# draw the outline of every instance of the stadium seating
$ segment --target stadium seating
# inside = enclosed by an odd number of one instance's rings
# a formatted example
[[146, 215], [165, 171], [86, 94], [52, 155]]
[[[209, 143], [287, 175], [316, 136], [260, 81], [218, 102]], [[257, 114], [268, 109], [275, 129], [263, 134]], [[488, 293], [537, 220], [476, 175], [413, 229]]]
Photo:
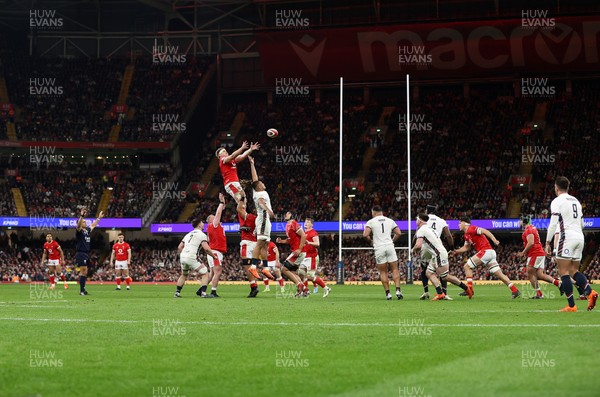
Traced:
[[[126, 61], [100, 59], [96, 60], [78, 59], [46, 59], [42, 62], [19, 53], [5, 59], [4, 71], [7, 85], [11, 100], [21, 111], [16, 120], [17, 136], [19, 140], [54, 141], [106, 141], [113, 120], [106, 116], [117, 98], [120, 86], [120, 80]], [[37, 95], [29, 90], [39, 88], [42, 95]], [[46, 93], [43, 88], [53, 89]], [[31, 83], [32, 79], [37, 79], [35, 83]]]
[[[182, 120], [189, 102], [204, 72], [210, 63], [209, 58], [192, 58], [184, 65], [153, 65], [149, 57], [136, 60], [133, 82], [126, 102], [126, 113], [122, 118], [112, 110], [118, 99], [127, 59], [74, 59], [46, 58], [42, 61], [19, 53], [4, 59], [2, 65], [11, 101], [21, 111], [17, 113], [16, 124], [18, 140], [55, 141], [107, 141], [112, 126], [118, 123], [122, 125], [120, 141], [169, 141], [175, 136], [169, 132], [153, 131], [151, 115], [161, 113], [179, 114]], [[56, 88], [51, 94], [38, 95], [31, 92], [32, 87], [39, 87], [39, 93], [47, 87]], [[0, 139], [6, 136], [6, 124], [0, 121]], [[31, 83], [30, 79], [37, 79], [35, 83]]]

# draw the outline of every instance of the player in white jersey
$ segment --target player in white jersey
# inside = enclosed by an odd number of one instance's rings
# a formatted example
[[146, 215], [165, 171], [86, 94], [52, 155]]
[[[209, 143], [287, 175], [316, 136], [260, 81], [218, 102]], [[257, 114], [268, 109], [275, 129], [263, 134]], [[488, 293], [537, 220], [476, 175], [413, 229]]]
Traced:
[[[268, 244], [270, 240], [271, 226], [271, 220], [274, 216], [272, 209], [270, 198], [263, 181], [259, 180], [257, 172], [254, 163], [253, 157], [248, 157], [251, 168], [253, 196], [254, 204], [257, 212], [256, 225], [255, 229], [256, 233], [257, 241], [252, 253], [252, 260], [251, 265], [258, 267], [261, 265], [261, 260], [267, 260], [268, 256]], [[247, 296], [250, 298], [255, 298], [259, 291], [257, 285], [252, 285], [250, 294]]]
[[[438, 206], [433, 204], [428, 204], [426, 207], [426, 212], [430, 218], [427, 224], [434, 232], [438, 238], [444, 238], [443, 241], [447, 249], [452, 249], [454, 244], [452, 235], [449, 230], [447, 222], [433, 213], [438, 210]], [[427, 270], [427, 263], [422, 261], [421, 262], [421, 276], [420, 278], [423, 284], [423, 288], [424, 292], [419, 299], [424, 300], [429, 299], [428, 284], [428, 278], [426, 274]], [[445, 295], [445, 300], [453, 300], [447, 293], [447, 279], [442, 279], [440, 284]]]
[[588, 297], [588, 312], [595, 307], [598, 297], [598, 293], [592, 290], [585, 275], [578, 270], [584, 246], [583, 223], [582, 207], [579, 201], [568, 193], [570, 182], [565, 176], [559, 176], [555, 181], [555, 193], [557, 197], [551, 202], [551, 218], [546, 239], [545, 249], [547, 254], [552, 254], [552, 242], [556, 231], [558, 235], [558, 241], [554, 249], [557, 264], [562, 283], [562, 289], [567, 297], [568, 305], [560, 311], [565, 312], [576, 312], [577, 308], [574, 303], [572, 277], [577, 285], [583, 289]]
[[392, 219], [383, 216], [382, 208], [376, 204], [372, 209], [372, 219], [368, 221], [363, 232], [363, 236], [373, 245], [376, 264], [380, 274], [380, 279], [386, 294], [386, 299], [391, 301], [392, 297], [389, 290], [389, 285], [388, 270], [392, 271], [392, 277], [396, 287], [396, 295], [398, 300], [403, 299], [403, 295], [400, 288], [400, 276], [398, 266], [398, 258], [393, 244], [398, 240], [401, 234], [400, 230]]
[[430, 217], [425, 213], [420, 213], [417, 218], [417, 225], [418, 229], [415, 235], [415, 243], [412, 249], [414, 255], [420, 254], [421, 259], [426, 265], [425, 273], [436, 289], [437, 293], [433, 300], [445, 300], [446, 295], [443, 290], [438, 275], [442, 281], [446, 279], [455, 285], [459, 286], [463, 291], [467, 291], [468, 287], [457, 278], [449, 273], [448, 253], [441, 240], [434, 230], [429, 225]]
[[212, 295], [207, 295], [206, 291], [209, 278], [208, 275], [208, 270], [205, 265], [200, 263], [197, 258], [199, 248], [202, 247], [206, 254], [218, 260], [217, 256], [210, 248], [207, 237], [203, 230], [204, 225], [200, 218], [198, 218], [192, 221], [193, 230], [185, 235], [178, 247], [178, 253], [180, 258], [182, 273], [177, 282], [177, 289], [175, 295], [176, 299], [180, 297], [180, 292], [184, 285], [190, 270], [198, 271], [201, 276], [201, 288], [195, 293], [202, 298], [212, 298]]

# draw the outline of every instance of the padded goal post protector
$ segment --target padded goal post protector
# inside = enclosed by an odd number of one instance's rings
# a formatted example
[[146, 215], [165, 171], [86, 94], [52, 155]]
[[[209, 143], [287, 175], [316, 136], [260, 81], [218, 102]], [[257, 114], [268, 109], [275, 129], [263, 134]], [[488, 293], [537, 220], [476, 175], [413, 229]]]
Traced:
[[339, 261], [338, 263], [337, 261], [336, 272], [336, 284], [344, 284], [345, 274], [345, 270], [343, 261]]
[[407, 286], [409, 284], [413, 284], [414, 276], [414, 272], [413, 261], [411, 260], [412, 261], [407, 261], [407, 267], [406, 282]]

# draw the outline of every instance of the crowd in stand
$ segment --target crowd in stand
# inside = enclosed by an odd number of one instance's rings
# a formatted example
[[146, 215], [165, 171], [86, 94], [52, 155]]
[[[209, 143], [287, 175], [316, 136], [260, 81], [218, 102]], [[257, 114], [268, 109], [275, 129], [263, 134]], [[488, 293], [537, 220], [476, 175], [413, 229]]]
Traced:
[[[129, 109], [127, 110], [131, 117], [125, 117], [121, 124], [120, 141], [170, 141], [179, 133], [188, 131], [177, 123], [184, 123], [184, 117], [188, 109], [188, 105], [201, 79], [209, 64], [209, 58], [201, 58], [187, 57], [187, 62], [181, 65], [157, 64], [152, 62], [151, 58], [140, 58], [136, 60], [134, 75], [127, 102]], [[166, 125], [164, 120], [169, 120]]]
[[115, 121], [110, 118], [109, 114], [118, 97], [126, 61], [117, 59], [96, 59], [76, 58], [72, 59], [56, 58], [45, 58], [41, 61], [23, 54], [15, 54], [4, 59], [4, 73], [11, 101], [20, 111], [15, 119], [18, 140], [53, 141], [107, 141], [111, 126]]
[[16, 215], [17, 211], [15, 206], [12, 192], [10, 187], [8, 183], [0, 181], [0, 194], [2, 198], [0, 201], [0, 214], [5, 215]]
[[14, 157], [6, 166], [18, 170], [16, 177], [8, 177], [5, 182], [0, 183], [0, 189], [4, 193], [0, 205], [3, 215], [12, 215], [17, 213], [10, 187], [20, 188], [29, 215], [48, 219], [52, 217], [78, 217], [82, 207], [95, 212], [104, 190], [109, 188], [113, 191], [105, 214], [111, 217], [141, 217], [153, 200], [158, 200], [163, 197], [182, 196], [176, 186], [167, 184], [172, 172], [169, 164], [159, 168], [143, 169], [129, 163], [99, 164], [70, 163], [66, 161], [49, 165], [28, 165], [28, 159]]
[[[182, 65], [154, 64], [151, 57], [138, 58], [135, 62], [135, 71], [125, 107], [118, 111], [116, 107], [126, 67], [129, 61], [125, 59], [47, 58], [41, 60], [16, 51], [4, 59], [0, 67], [5, 77], [11, 102], [17, 109], [15, 120], [18, 139], [40, 141], [107, 141], [112, 127], [117, 124], [121, 125], [120, 141], [171, 141], [176, 134], [170, 126], [154, 125], [153, 115], [166, 114], [179, 116], [178, 122], [183, 122], [190, 100], [210, 62], [208, 58], [186, 56], [187, 61]], [[0, 118], [0, 139], [5, 139], [6, 134], [5, 117]]]

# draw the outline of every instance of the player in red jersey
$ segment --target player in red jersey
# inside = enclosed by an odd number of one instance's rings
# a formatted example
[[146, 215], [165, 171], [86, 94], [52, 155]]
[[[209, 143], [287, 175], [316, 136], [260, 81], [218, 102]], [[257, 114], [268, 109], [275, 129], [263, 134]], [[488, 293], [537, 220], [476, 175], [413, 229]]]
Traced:
[[[283, 278], [282, 279], [280, 260], [279, 251], [275, 243], [270, 241], [268, 245], [267, 266], [279, 285], [282, 293], [285, 292], [285, 282]], [[269, 278], [265, 278], [263, 281], [265, 285], [264, 291], [266, 292], [270, 291], [269, 284]]]
[[123, 233], [119, 233], [118, 236], [117, 242], [113, 245], [109, 264], [112, 268], [113, 262], [115, 265], [115, 280], [117, 285], [116, 290], [121, 290], [121, 285], [122, 281], [126, 281], [126, 289], [130, 290], [132, 279], [129, 274], [129, 267], [131, 264], [131, 248], [129, 244], [125, 242]]
[[319, 262], [318, 247], [320, 246], [320, 242], [318, 234], [314, 228], [314, 220], [311, 218], [306, 218], [304, 226], [305, 226], [306, 243], [303, 249], [305, 257], [300, 267], [299, 274], [303, 279], [306, 288], [308, 289], [308, 282], [309, 280], [313, 282], [313, 286], [321, 286], [324, 290], [323, 298], [328, 296], [331, 290], [321, 278], [317, 274]]
[[[277, 238], [275, 242], [282, 244], [289, 244], [292, 251], [282, 264], [282, 272], [286, 275], [285, 269], [294, 274], [296, 274], [306, 255], [303, 249], [306, 243], [306, 236], [304, 231], [300, 225], [295, 219], [295, 215], [290, 211], [287, 211], [284, 217], [287, 223], [286, 226], [286, 239]], [[298, 291], [297, 296], [307, 296], [308, 290], [299, 276], [300, 283], [297, 283]]]
[[59, 275], [64, 284], [64, 289], [69, 289], [64, 274], [62, 274], [61, 264], [64, 263], [64, 253], [57, 241], [53, 240], [53, 237], [51, 233], [47, 233], [46, 237], [46, 241], [43, 245], [42, 266], [46, 263], [46, 258], [48, 258], [49, 275], [50, 289], [54, 290], [56, 276]]
[[560, 281], [552, 277], [544, 272], [545, 262], [547, 256], [541, 243], [537, 228], [531, 224], [531, 216], [521, 216], [521, 226], [524, 230], [522, 237], [524, 245], [524, 249], [517, 254], [520, 257], [527, 257], [527, 274], [529, 280], [536, 293], [531, 299], [543, 299], [543, 294], [539, 286], [538, 280], [542, 280], [555, 285], [560, 289], [561, 285]]
[[512, 293], [513, 300], [522, 294], [520, 292], [502, 271], [496, 259], [496, 252], [492, 248], [488, 240], [489, 237], [496, 246], [499, 242], [492, 233], [485, 229], [470, 224], [471, 221], [469, 217], [461, 217], [459, 224], [459, 228], [464, 234], [465, 245], [459, 249], [451, 251], [450, 254], [460, 254], [468, 251], [473, 245], [477, 253], [470, 258], [464, 266], [465, 274], [467, 281], [467, 293], [470, 300], [474, 294], [473, 285], [473, 269], [477, 266], [482, 264], [487, 266], [490, 273], [503, 282], [509, 287]]
[[239, 182], [237, 171], [237, 163], [242, 161], [248, 157], [252, 152], [260, 148], [260, 144], [256, 143], [251, 143], [249, 147], [247, 141], [244, 141], [240, 148], [230, 154], [222, 147], [216, 150], [215, 154], [219, 161], [219, 165], [224, 185], [226, 192], [232, 196], [237, 203], [240, 201], [245, 201], [245, 194]]
[[219, 193], [219, 205], [214, 215], [209, 215], [206, 220], [208, 225], [207, 229], [207, 233], [211, 250], [216, 254], [216, 258], [210, 255], [207, 255], [207, 259], [210, 269], [209, 279], [211, 283], [211, 295], [216, 298], [218, 298], [217, 289], [220, 277], [222, 273], [223, 259], [224, 254], [227, 252], [227, 246], [225, 232], [221, 223], [221, 218], [223, 210], [225, 206], [225, 196], [221, 193]]

